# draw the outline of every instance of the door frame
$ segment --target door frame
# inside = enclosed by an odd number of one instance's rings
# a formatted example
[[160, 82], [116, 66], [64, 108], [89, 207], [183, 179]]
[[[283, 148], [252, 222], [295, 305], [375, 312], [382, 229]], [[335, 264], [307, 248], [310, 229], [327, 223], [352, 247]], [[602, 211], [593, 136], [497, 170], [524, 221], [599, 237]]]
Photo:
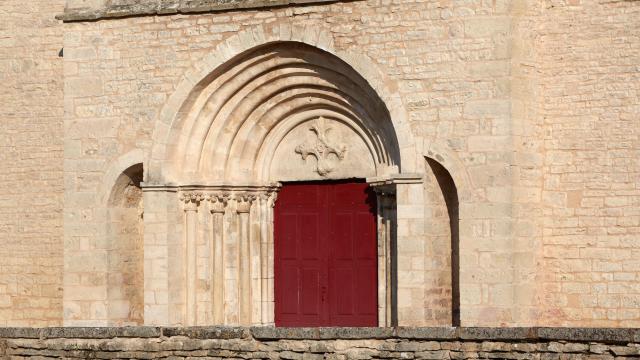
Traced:
[[[378, 327], [392, 327], [398, 325], [397, 306], [397, 208], [396, 198], [397, 185], [406, 182], [387, 178], [367, 178], [366, 182], [376, 194], [377, 209], [376, 214], [377, 240], [377, 285]], [[271, 245], [271, 270], [274, 275], [271, 286], [273, 290], [270, 295], [273, 306], [271, 316], [272, 321], [271, 325], [275, 325], [275, 241], [274, 226], [271, 225], [271, 234], [273, 241]], [[347, 181], [356, 179], [338, 179], [334, 180], [302, 181], [294, 181], [286, 183], [327, 183], [337, 181]], [[271, 221], [276, 217], [272, 214]], [[274, 207], [277, 197], [272, 204]]]

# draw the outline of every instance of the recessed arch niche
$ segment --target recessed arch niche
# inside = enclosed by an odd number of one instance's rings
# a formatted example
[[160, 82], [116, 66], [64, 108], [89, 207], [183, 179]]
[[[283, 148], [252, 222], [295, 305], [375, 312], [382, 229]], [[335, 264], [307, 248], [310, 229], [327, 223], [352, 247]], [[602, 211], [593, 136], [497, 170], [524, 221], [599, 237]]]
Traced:
[[138, 163], [127, 168], [116, 178], [107, 200], [106, 214], [108, 219], [106, 229], [107, 245], [107, 272], [106, 276], [107, 308], [108, 321], [113, 324], [120, 325], [140, 325], [143, 321], [143, 214], [144, 207], [142, 190], [140, 185], [143, 177], [143, 163]]
[[391, 309], [389, 247], [392, 232], [390, 222], [395, 219], [394, 186], [402, 169], [401, 148], [388, 107], [370, 84], [348, 64], [333, 54], [301, 42], [283, 41], [257, 46], [232, 57], [195, 83], [173, 113], [163, 112], [160, 126], [150, 161], [150, 168], [143, 187], [148, 208], [145, 223], [145, 269], [161, 269], [144, 275], [146, 294], [161, 294], [145, 304], [145, 323], [151, 324], [194, 325], [226, 324], [255, 325], [273, 324], [273, 223], [272, 207], [277, 198], [279, 183], [285, 181], [366, 178], [381, 189], [379, 247], [386, 249], [379, 262], [379, 311], [382, 324], [391, 325]]

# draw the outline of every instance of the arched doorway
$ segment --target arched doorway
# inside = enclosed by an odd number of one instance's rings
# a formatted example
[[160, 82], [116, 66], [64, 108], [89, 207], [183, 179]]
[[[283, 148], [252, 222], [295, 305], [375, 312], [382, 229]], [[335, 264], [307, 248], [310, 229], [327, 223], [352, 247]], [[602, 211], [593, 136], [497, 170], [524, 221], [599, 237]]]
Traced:
[[[163, 260], [172, 275], [166, 275], [166, 283], [157, 281], [152, 273], [145, 282], [147, 290], [167, 293], [167, 305], [146, 304], [147, 311], [171, 324], [192, 325], [223, 324], [273, 324], [275, 308], [274, 281], [274, 206], [283, 183], [314, 181], [320, 186], [337, 180], [354, 179], [369, 180], [363, 186], [376, 188], [377, 205], [373, 215], [376, 251], [373, 256], [376, 262], [372, 304], [377, 304], [377, 324], [392, 325], [393, 281], [392, 250], [395, 203], [393, 196], [395, 185], [410, 178], [401, 176], [401, 149], [388, 108], [368, 82], [349, 65], [330, 53], [299, 42], [277, 42], [256, 47], [230, 59], [194, 85], [192, 92], [175, 113], [158, 157], [150, 160], [151, 168], [145, 189], [145, 204], [157, 204], [150, 217], [164, 220], [144, 227], [154, 233], [154, 225], [165, 231]], [[155, 235], [152, 246], [160, 243]]]

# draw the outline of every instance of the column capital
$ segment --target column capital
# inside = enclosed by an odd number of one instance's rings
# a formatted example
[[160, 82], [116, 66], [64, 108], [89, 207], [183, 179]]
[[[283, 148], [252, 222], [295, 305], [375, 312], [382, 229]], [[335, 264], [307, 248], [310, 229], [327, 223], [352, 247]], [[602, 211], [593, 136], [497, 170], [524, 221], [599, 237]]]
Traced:
[[257, 195], [253, 193], [237, 193], [232, 196], [236, 202], [236, 213], [248, 213], [254, 200], [257, 198]]
[[199, 206], [200, 202], [204, 200], [205, 196], [200, 192], [184, 192], [180, 194], [180, 199], [184, 204], [184, 211], [197, 211], [197, 207]]
[[270, 207], [274, 207], [278, 197], [278, 191], [276, 190], [271, 190], [268, 195], [268, 199], [267, 203]]
[[211, 193], [207, 195], [207, 199], [210, 203], [211, 206], [210, 211], [213, 213], [224, 213], [226, 209], [230, 195], [226, 192], [219, 193]]
[[371, 187], [376, 194], [381, 197], [395, 197], [396, 195], [396, 185], [394, 184], [382, 184], [380, 185], [372, 185]]

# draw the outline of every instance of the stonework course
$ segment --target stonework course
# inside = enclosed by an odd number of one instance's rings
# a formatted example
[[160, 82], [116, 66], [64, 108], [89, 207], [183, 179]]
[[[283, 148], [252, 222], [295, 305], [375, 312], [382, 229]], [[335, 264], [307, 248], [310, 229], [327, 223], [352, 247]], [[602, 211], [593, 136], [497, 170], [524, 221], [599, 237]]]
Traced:
[[355, 329], [323, 328], [319, 329], [299, 328], [173, 328], [138, 327], [132, 328], [78, 328], [20, 329], [0, 328], [0, 355], [7, 359], [46, 358], [112, 359], [117, 358], [155, 359], [239, 358], [246, 359], [330, 359], [335, 360], [358, 359], [637, 359], [640, 355], [639, 332], [620, 329], [513, 328], [367, 328]]
[[[375, 190], [377, 201], [377, 294], [379, 333], [367, 332], [368, 339], [312, 340], [313, 329], [291, 333], [300, 340], [244, 328], [209, 328], [205, 339], [170, 328], [95, 330], [106, 338], [84, 339], [91, 330], [16, 330], [5, 338], [4, 349], [10, 356], [86, 356], [112, 356], [135, 357], [151, 350], [158, 356], [264, 357], [263, 352], [290, 359], [396, 357], [489, 357], [538, 358], [638, 356], [636, 330], [597, 331], [532, 328], [489, 332], [494, 340], [465, 337], [477, 330], [449, 326], [555, 326], [640, 328], [640, 22], [640, 2], [570, 0], [244, 1], [4, 0], [0, 5], [0, 249], [0, 326], [270, 326], [274, 324], [273, 209], [282, 182], [364, 178]], [[440, 339], [432, 330], [387, 330], [392, 326], [442, 326]]]

